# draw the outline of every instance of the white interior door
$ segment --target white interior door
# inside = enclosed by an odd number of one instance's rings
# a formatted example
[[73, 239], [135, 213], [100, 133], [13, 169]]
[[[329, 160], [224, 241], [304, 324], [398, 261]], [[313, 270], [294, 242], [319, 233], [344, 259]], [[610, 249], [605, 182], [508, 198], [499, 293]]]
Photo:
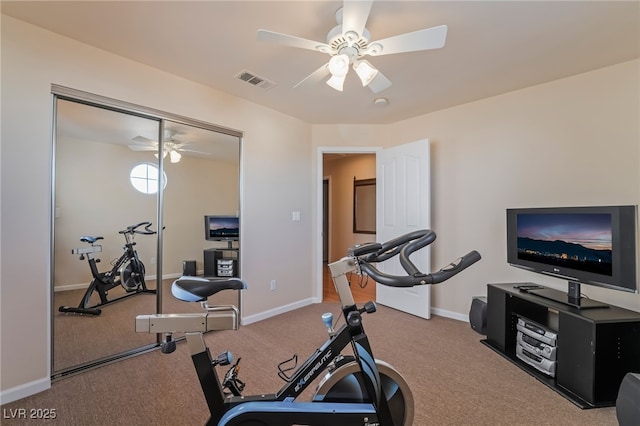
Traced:
[[[429, 141], [426, 139], [382, 150], [376, 152], [376, 186], [377, 212], [376, 227], [377, 241], [383, 242], [405, 233], [430, 227], [430, 158]], [[424, 318], [430, 319], [430, 305], [431, 285], [425, 285], [408, 288], [396, 288], [377, 284], [376, 293], [378, 303]], [[410, 259], [423, 272], [430, 273], [430, 250], [428, 247], [414, 253]], [[397, 256], [378, 265], [380, 270], [391, 274], [402, 275], [407, 273], [402, 269]]]

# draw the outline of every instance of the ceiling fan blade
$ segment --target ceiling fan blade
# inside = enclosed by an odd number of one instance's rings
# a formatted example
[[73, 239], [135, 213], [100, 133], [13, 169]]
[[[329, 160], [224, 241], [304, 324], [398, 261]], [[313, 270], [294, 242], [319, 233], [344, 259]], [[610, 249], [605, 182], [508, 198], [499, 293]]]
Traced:
[[369, 89], [374, 93], [378, 93], [386, 89], [392, 85], [391, 81], [378, 70], [378, 72], [372, 81], [368, 85]]
[[176, 150], [183, 153], [186, 152], [197, 154], [207, 155], [211, 155], [211, 153], [209, 152], [200, 151], [188, 149], [178, 149]]
[[157, 141], [144, 137], [139, 135], [131, 139], [133, 140], [133, 141], [141, 143], [147, 143], [157, 144]]
[[328, 62], [319, 68], [294, 86], [294, 89], [300, 86], [307, 86], [319, 83], [324, 79], [330, 75], [330, 72], [328, 68]]
[[435, 27], [395, 36], [373, 42], [368, 45], [371, 47], [377, 44], [383, 47], [378, 51], [372, 49], [368, 54], [372, 56], [377, 56], [400, 53], [441, 48], [445, 45], [447, 30], [447, 25], [441, 25]]
[[362, 36], [366, 23], [368, 19], [373, 2], [372, 0], [345, 0], [342, 13], [343, 18], [342, 23], [342, 27], [343, 35], [349, 31], [354, 31], [358, 36]]
[[157, 147], [152, 146], [148, 145], [128, 145], [128, 148], [133, 151], [157, 151]]
[[171, 149], [174, 149], [179, 150], [187, 148], [192, 142], [187, 141], [183, 142], [179, 142], [174, 139], [173, 140], [169, 142], [165, 142], [165, 146]]
[[261, 29], [257, 31], [257, 39], [261, 41], [279, 44], [288, 46], [317, 51], [323, 51], [320, 49], [325, 49], [330, 50], [330, 46], [325, 43], [314, 41], [276, 32]]

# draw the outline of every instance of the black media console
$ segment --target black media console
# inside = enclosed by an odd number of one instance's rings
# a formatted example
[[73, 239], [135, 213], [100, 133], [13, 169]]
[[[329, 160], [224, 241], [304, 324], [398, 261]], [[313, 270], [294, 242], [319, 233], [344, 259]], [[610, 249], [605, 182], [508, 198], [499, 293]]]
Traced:
[[210, 248], [203, 251], [204, 259], [204, 277], [239, 277], [239, 248]]
[[[582, 408], [589, 408], [614, 406], [620, 384], [626, 372], [640, 372], [640, 313], [609, 305], [597, 308], [579, 309], [551, 299], [555, 298], [542, 297], [526, 289], [537, 285], [529, 283], [512, 283], [508, 284], [487, 284], [487, 338], [482, 342]], [[536, 361], [547, 364], [546, 356], [536, 360], [536, 342], [527, 337], [533, 346], [525, 345], [525, 357], [523, 354], [522, 334], [518, 334], [525, 324], [536, 331], [528, 334], [535, 338], [537, 333], [554, 337], [554, 368], [536, 366]], [[561, 299], [567, 296], [558, 290], [544, 289], [546, 295]], [[537, 346], [541, 349], [551, 349], [542, 344]], [[558, 295], [549, 295], [555, 291]]]

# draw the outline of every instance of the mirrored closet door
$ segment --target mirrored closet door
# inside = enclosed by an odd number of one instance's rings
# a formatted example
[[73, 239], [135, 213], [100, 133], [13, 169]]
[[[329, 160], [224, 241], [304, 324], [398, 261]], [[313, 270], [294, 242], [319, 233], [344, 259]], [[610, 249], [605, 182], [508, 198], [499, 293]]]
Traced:
[[[127, 227], [144, 222], [152, 223], [148, 230], [156, 231], [158, 171], [158, 160], [153, 153], [133, 149], [135, 135], [143, 134], [159, 135], [159, 121], [58, 98], [56, 107], [54, 214], [53, 313], [53, 372], [61, 371], [156, 342], [155, 336], [135, 333], [132, 325], [137, 314], [156, 312], [155, 277], [157, 234], [146, 234], [144, 225], [128, 234]], [[138, 261], [132, 261], [127, 253], [128, 238], [138, 257]], [[133, 276], [141, 268], [147, 270], [142, 278]]]
[[[240, 132], [177, 116], [104, 98], [87, 94], [91, 100], [66, 95], [71, 89], [54, 87], [55, 119], [52, 212], [52, 375], [55, 379], [157, 347], [159, 341], [156, 335], [134, 332], [135, 316], [142, 314], [200, 311], [200, 304], [180, 302], [171, 297], [170, 286], [174, 279], [184, 274], [205, 275], [205, 257], [207, 250], [233, 246], [232, 255], [239, 259], [239, 240], [230, 242], [208, 241], [203, 217], [210, 215], [239, 216]], [[239, 294], [233, 292], [209, 302], [239, 305]]]
[[[207, 237], [208, 230], [204, 218], [213, 215], [239, 217], [239, 186], [240, 142], [239, 137], [168, 120], [164, 124], [164, 170], [167, 176], [167, 184], [163, 194], [163, 251], [162, 255], [164, 276], [163, 285], [162, 311], [166, 313], [177, 312], [202, 312], [201, 304], [179, 301], [171, 296], [170, 287], [175, 278], [184, 275], [218, 277], [217, 262], [210, 253], [232, 245], [232, 251], [223, 250], [221, 258], [238, 257], [239, 242], [234, 238], [227, 241], [213, 241]], [[239, 306], [239, 293], [228, 291], [214, 295], [208, 301], [212, 304], [232, 304]], [[236, 261], [236, 269], [228, 273], [234, 276], [239, 275]]]

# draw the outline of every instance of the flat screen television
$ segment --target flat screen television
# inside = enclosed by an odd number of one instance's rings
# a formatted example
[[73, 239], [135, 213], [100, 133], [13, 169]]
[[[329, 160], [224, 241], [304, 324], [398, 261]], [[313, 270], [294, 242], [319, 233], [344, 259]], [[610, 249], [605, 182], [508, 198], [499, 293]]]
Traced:
[[208, 241], [226, 241], [230, 242], [239, 240], [239, 218], [235, 216], [207, 215], [204, 217], [205, 235], [205, 239]]
[[604, 307], [609, 305], [589, 299], [582, 298], [580, 284], [586, 284], [629, 292], [638, 292], [637, 259], [637, 242], [638, 238], [636, 206], [595, 206], [593, 207], [567, 207], [507, 209], [507, 262], [512, 266], [543, 274], [565, 279], [569, 281], [568, 292], [564, 294], [552, 289], [542, 288], [527, 290], [531, 293], [579, 308]]

